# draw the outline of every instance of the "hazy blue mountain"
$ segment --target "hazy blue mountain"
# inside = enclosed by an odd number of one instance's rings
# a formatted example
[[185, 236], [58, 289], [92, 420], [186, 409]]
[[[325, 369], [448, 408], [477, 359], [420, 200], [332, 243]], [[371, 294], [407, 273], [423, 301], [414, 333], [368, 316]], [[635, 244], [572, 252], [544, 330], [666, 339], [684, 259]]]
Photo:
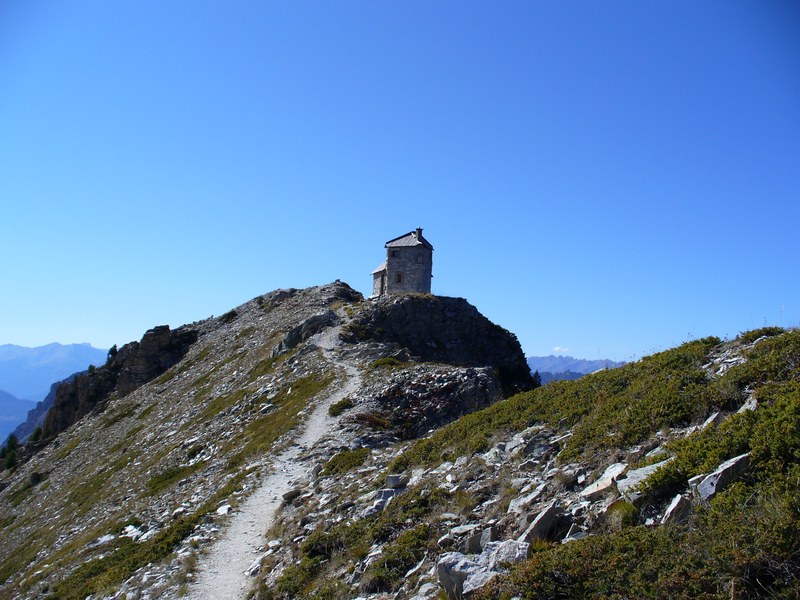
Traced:
[[105, 363], [108, 351], [95, 348], [88, 344], [75, 344], [65, 345], [53, 343], [43, 346], [31, 348], [8, 344], [0, 346], [0, 388], [18, 398], [35, 401], [42, 400], [47, 394], [52, 383], [62, 380], [73, 373], [87, 369], [89, 365], [99, 366]]
[[25, 419], [28, 411], [34, 408], [35, 403], [31, 401], [18, 398], [4, 390], [0, 390], [0, 443], [6, 439], [7, 435], [13, 431], [17, 425]]
[[58, 388], [62, 383], [72, 381], [79, 373], [75, 373], [62, 380], [52, 384], [49, 392], [45, 398], [37, 403], [28, 412], [24, 420], [12, 431], [19, 441], [26, 440], [34, 431], [38, 427], [43, 425], [46, 414], [48, 410], [53, 403]]
[[[570, 372], [574, 373], [587, 374], [605, 368], [615, 368], [623, 365], [625, 362], [617, 362], [605, 359], [593, 360], [579, 359], [569, 356], [562, 355], [558, 356], [554, 355], [548, 356], [536, 356], [528, 357], [527, 361], [531, 371], [539, 371], [540, 375], [544, 373], [556, 374]], [[558, 379], [567, 379], [572, 377], [558, 377]]]
[[552, 373], [547, 371], [540, 371], [541, 384], [545, 384], [557, 380], [574, 380], [582, 377], [586, 374], [572, 371], [565, 371]]

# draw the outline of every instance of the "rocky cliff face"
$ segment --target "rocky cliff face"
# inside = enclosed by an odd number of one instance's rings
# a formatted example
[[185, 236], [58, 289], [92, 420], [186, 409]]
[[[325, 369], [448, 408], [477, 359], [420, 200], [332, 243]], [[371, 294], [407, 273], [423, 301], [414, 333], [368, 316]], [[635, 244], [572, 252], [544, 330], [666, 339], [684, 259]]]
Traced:
[[165, 325], [156, 327], [146, 332], [140, 342], [133, 342], [125, 345], [103, 366], [78, 375], [60, 385], [44, 420], [43, 426], [45, 437], [50, 438], [63, 431], [94, 409], [102, 409], [112, 394], [123, 397], [164, 372], [178, 362], [197, 339], [199, 333], [191, 328], [180, 328], [174, 331]]
[[514, 335], [488, 320], [464, 299], [415, 294], [406, 296], [384, 296], [370, 303], [354, 317], [345, 334], [344, 340], [356, 342], [372, 341], [396, 345], [400, 353], [420, 361], [441, 362], [463, 366], [497, 368], [503, 385], [509, 390], [520, 391], [533, 387], [530, 372], [518, 341]]
[[37, 428], [43, 426], [48, 411], [52, 405], [61, 384], [71, 382], [79, 373], [74, 373], [63, 380], [52, 384], [50, 390], [43, 400], [37, 403], [35, 407], [28, 412], [26, 421], [19, 425], [13, 432], [19, 441], [25, 441]]

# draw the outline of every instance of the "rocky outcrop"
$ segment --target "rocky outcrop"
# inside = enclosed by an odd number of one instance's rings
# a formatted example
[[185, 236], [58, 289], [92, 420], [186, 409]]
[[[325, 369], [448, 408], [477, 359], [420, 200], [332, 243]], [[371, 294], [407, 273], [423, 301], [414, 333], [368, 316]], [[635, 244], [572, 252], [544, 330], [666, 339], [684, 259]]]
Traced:
[[455, 298], [413, 294], [405, 296], [388, 296], [372, 301], [354, 317], [343, 336], [344, 340], [353, 343], [359, 341], [375, 341], [385, 343], [406, 351], [421, 361], [446, 363], [463, 366], [496, 368], [505, 388], [512, 392], [532, 388], [531, 375], [519, 342], [513, 334], [490, 321], [463, 298]]
[[38, 427], [43, 426], [45, 418], [49, 409], [52, 405], [58, 389], [62, 383], [68, 383], [74, 380], [80, 373], [74, 373], [65, 379], [52, 384], [49, 392], [45, 398], [36, 404], [36, 406], [28, 412], [26, 420], [15, 429], [13, 433], [19, 441], [26, 441], [30, 436]]
[[272, 351], [272, 357], [276, 357], [286, 353], [310, 337], [329, 327], [333, 326], [339, 323], [339, 319], [335, 313], [331, 310], [326, 311], [316, 315], [311, 316], [300, 324], [290, 329], [283, 337], [281, 341]]
[[173, 331], [166, 324], [147, 331], [140, 342], [134, 342], [125, 346], [112, 360], [111, 369], [119, 365], [119, 377], [117, 385], [117, 391], [120, 396], [124, 396], [161, 374], [178, 362], [185, 354], [198, 337], [198, 332], [190, 328], [180, 328]]
[[711, 474], [702, 479], [697, 488], [699, 497], [704, 501], [708, 501], [733, 483], [737, 477], [749, 467], [750, 462], [749, 453], [747, 453], [727, 460], [723, 463]]
[[198, 338], [198, 331], [184, 326], [174, 331], [164, 324], [147, 331], [140, 342], [133, 342], [125, 345], [103, 366], [78, 375], [58, 387], [54, 400], [44, 420], [43, 428], [46, 436], [52, 438], [96, 408], [101, 408], [112, 393], [116, 392], [118, 396], [123, 397], [163, 373], [178, 362]]
[[448, 599], [457, 600], [464, 598], [469, 598], [478, 590], [483, 587], [498, 575], [508, 570], [506, 566], [518, 563], [526, 559], [529, 552], [529, 543], [508, 540], [501, 542], [497, 541], [489, 542], [477, 556], [468, 556], [458, 552], [449, 552], [441, 556], [437, 562], [436, 569], [438, 580]]
[[372, 383], [367, 385], [359, 397], [357, 414], [352, 418], [363, 420], [366, 413], [380, 416], [397, 436], [403, 439], [414, 438], [470, 412], [481, 409], [502, 398], [502, 391], [499, 381], [491, 368], [456, 367], [447, 365], [420, 364], [399, 368], [387, 368], [385, 373], [372, 379]]

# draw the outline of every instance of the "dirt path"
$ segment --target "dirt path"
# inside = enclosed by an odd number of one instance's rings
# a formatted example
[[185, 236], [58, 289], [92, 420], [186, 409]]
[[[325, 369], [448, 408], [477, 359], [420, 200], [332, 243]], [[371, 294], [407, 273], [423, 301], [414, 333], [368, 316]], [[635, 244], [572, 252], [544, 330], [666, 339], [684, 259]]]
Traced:
[[282, 496], [302, 481], [308, 480], [311, 476], [310, 470], [314, 465], [304, 459], [304, 454], [330, 430], [335, 420], [328, 413], [329, 406], [356, 391], [361, 383], [358, 369], [337, 357], [335, 348], [338, 344], [339, 326], [325, 331], [311, 340], [323, 349], [326, 359], [347, 373], [343, 384], [314, 408], [293, 444], [275, 458], [268, 474], [261, 482], [259, 488], [246, 498], [231, 517], [219, 539], [212, 545], [208, 553], [200, 556], [195, 580], [191, 585], [185, 597], [191, 600], [232, 600], [245, 598], [255, 581], [247, 572], [260, 557], [266, 540], [264, 534], [270, 527], [282, 501]]

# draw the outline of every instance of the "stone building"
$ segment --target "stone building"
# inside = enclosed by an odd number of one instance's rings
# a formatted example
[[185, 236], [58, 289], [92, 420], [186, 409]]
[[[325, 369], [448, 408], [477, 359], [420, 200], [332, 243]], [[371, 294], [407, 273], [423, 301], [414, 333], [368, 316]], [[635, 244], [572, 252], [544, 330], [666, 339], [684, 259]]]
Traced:
[[373, 272], [373, 298], [387, 294], [416, 292], [421, 293], [430, 293], [431, 289], [433, 246], [423, 237], [421, 227], [416, 230], [386, 242], [386, 261]]

